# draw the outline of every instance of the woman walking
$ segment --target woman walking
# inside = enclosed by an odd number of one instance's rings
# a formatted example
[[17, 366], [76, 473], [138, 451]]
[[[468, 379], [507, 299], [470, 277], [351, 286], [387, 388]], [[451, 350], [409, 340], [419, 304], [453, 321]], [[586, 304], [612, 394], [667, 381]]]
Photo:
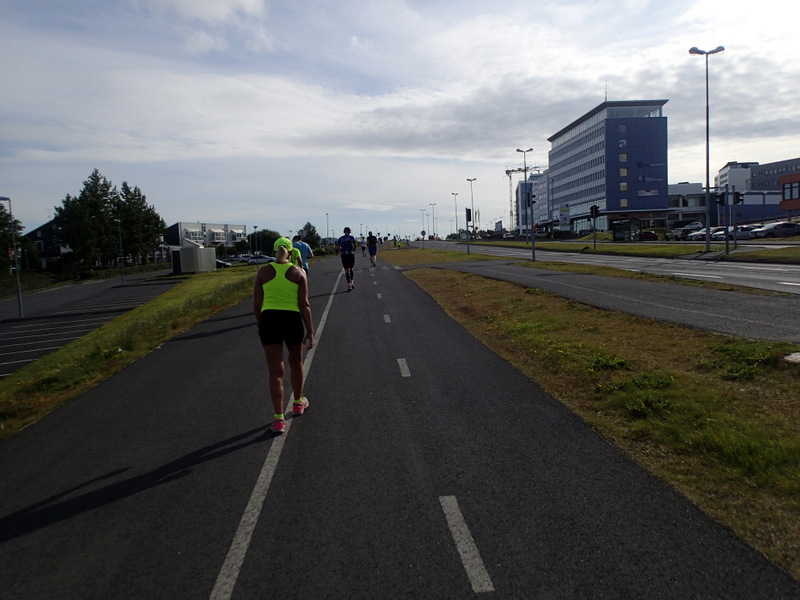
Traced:
[[294, 396], [293, 415], [301, 415], [309, 405], [308, 401], [303, 395], [304, 375], [302, 361], [302, 347], [310, 349], [314, 343], [312, 318], [308, 294], [308, 285], [305, 270], [291, 263], [292, 241], [283, 237], [275, 241], [274, 246], [276, 261], [262, 266], [257, 273], [253, 296], [253, 309], [269, 372], [269, 389], [274, 411], [274, 420], [270, 429], [276, 433], [283, 433], [285, 429], [284, 407], [284, 343], [287, 347], [291, 384]]

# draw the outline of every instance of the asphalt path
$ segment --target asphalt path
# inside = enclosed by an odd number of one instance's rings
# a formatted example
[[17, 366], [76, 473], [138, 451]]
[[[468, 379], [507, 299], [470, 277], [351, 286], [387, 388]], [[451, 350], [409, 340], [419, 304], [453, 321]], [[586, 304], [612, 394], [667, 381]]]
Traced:
[[309, 411], [288, 421], [286, 434], [276, 437], [266, 431], [271, 420], [264, 362], [248, 301], [209, 319], [0, 445], [0, 588], [3, 598], [462, 598], [798, 598], [800, 584], [613, 448], [554, 399], [473, 338], [406, 277], [380, 260], [374, 270], [359, 256], [355, 290], [348, 293], [336, 259], [317, 261], [311, 271], [311, 301], [318, 332], [317, 346], [306, 356]]
[[20, 368], [84, 335], [117, 317], [156, 297], [177, 283], [179, 279], [155, 279], [160, 273], [129, 276], [123, 285], [119, 278], [58, 286], [23, 296], [23, 318], [19, 318], [19, 312], [17, 298], [0, 301], [0, 378], [7, 376]]
[[603, 309], [612, 310], [701, 330], [717, 332], [753, 339], [800, 342], [800, 331], [795, 318], [800, 314], [800, 295], [774, 297], [631, 279], [579, 274], [484, 261], [472, 263], [442, 266], [448, 268], [541, 289]]
[[[800, 295], [800, 265], [737, 262], [720, 260], [721, 254], [717, 253], [671, 258], [659, 258], [639, 256], [588, 254], [578, 252], [541, 250], [538, 246], [535, 252], [537, 261], [549, 261], [613, 267], [621, 270], [636, 271], [666, 276], [750, 287], [790, 294]], [[517, 258], [524, 260], [531, 260], [531, 249], [505, 246], [500, 243], [470, 244], [470, 253]], [[466, 244], [440, 241], [425, 241], [425, 247], [438, 248], [466, 252]], [[775, 244], [758, 247], [752, 244], [747, 248], [754, 249], [783, 247], [791, 244]], [[565, 249], [577, 248], [591, 245], [562, 242]], [[415, 242], [417, 247], [421, 246], [421, 242]]]

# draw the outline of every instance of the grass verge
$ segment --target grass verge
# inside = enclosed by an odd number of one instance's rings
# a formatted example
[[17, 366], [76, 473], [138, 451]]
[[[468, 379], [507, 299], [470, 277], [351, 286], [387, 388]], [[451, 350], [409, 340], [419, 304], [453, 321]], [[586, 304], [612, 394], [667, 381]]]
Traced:
[[168, 340], [214, 314], [242, 301], [251, 294], [256, 267], [247, 267], [196, 275], [177, 285], [157, 298], [110, 322], [83, 337], [19, 370], [0, 381], [0, 441], [96, 385]]
[[[408, 271], [406, 275], [428, 292], [444, 310], [480, 340], [581, 417], [624, 452], [800, 579], [800, 401], [797, 391], [800, 381], [800, 369], [781, 360], [784, 354], [800, 351], [798, 344], [752, 341], [692, 330], [647, 319], [597, 309], [535, 289], [446, 270], [425, 268]], [[403, 265], [404, 255], [384, 253], [383, 258]]]

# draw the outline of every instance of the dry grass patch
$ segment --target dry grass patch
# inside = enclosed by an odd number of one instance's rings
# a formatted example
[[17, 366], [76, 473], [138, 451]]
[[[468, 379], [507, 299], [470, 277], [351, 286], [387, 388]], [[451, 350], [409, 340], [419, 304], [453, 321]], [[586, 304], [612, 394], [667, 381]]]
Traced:
[[783, 355], [800, 350], [800, 345], [749, 341], [597, 309], [532, 288], [439, 269], [419, 269], [406, 273], [472, 334], [556, 397], [629, 455], [795, 575], [800, 578], [800, 401], [797, 393], [800, 369], [781, 360]]

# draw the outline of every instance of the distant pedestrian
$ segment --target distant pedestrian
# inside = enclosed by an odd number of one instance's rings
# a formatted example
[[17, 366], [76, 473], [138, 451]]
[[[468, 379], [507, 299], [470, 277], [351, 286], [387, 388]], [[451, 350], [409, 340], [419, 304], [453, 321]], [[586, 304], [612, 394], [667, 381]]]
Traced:
[[362, 253], [362, 257], [366, 257], [367, 256], [366, 251], [366, 247], [367, 245], [365, 239], [362, 237], [360, 244], [361, 245]]
[[371, 268], [376, 266], [376, 256], [378, 248], [378, 238], [370, 231], [367, 238], [367, 244], [370, 257]]
[[314, 258], [313, 252], [309, 244], [303, 241], [299, 235], [294, 235], [292, 243], [293, 247], [298, 251], [301, 258], [301, 266], [308, 275], [309, 268], [308, 263], [308, 258]]
[[253, 310], [268, 368], [269, 390], [274, 412], [274, 420], [270, 428], [272, 432], [281, 433], [285, 432], [284, 402], [284, 343], [287, 347], [291, 386], [294, 396], [293, 415], [302, 415], [309, 404], [303, 393], [304, 377], [302, 359], [303, 345], [307, 350], [314, 346], [313, 324], [308, 292], [308, 281], [305, 271], [291, 262], [292, 242], [283, 236], [274, 242], [276, 261], [262, 266], [256, 276], [253, 295]]
[[349, 227], [345, 227], [343, 231], [344, 235], [339, 238], [337, 242], [340, 252], [342, 263], [348, 284], [348, 291], [355, 289], [353, 272], [355, 261], [355, 255], [357, 242], [355, 238], [351, 235], [351, 231]]

